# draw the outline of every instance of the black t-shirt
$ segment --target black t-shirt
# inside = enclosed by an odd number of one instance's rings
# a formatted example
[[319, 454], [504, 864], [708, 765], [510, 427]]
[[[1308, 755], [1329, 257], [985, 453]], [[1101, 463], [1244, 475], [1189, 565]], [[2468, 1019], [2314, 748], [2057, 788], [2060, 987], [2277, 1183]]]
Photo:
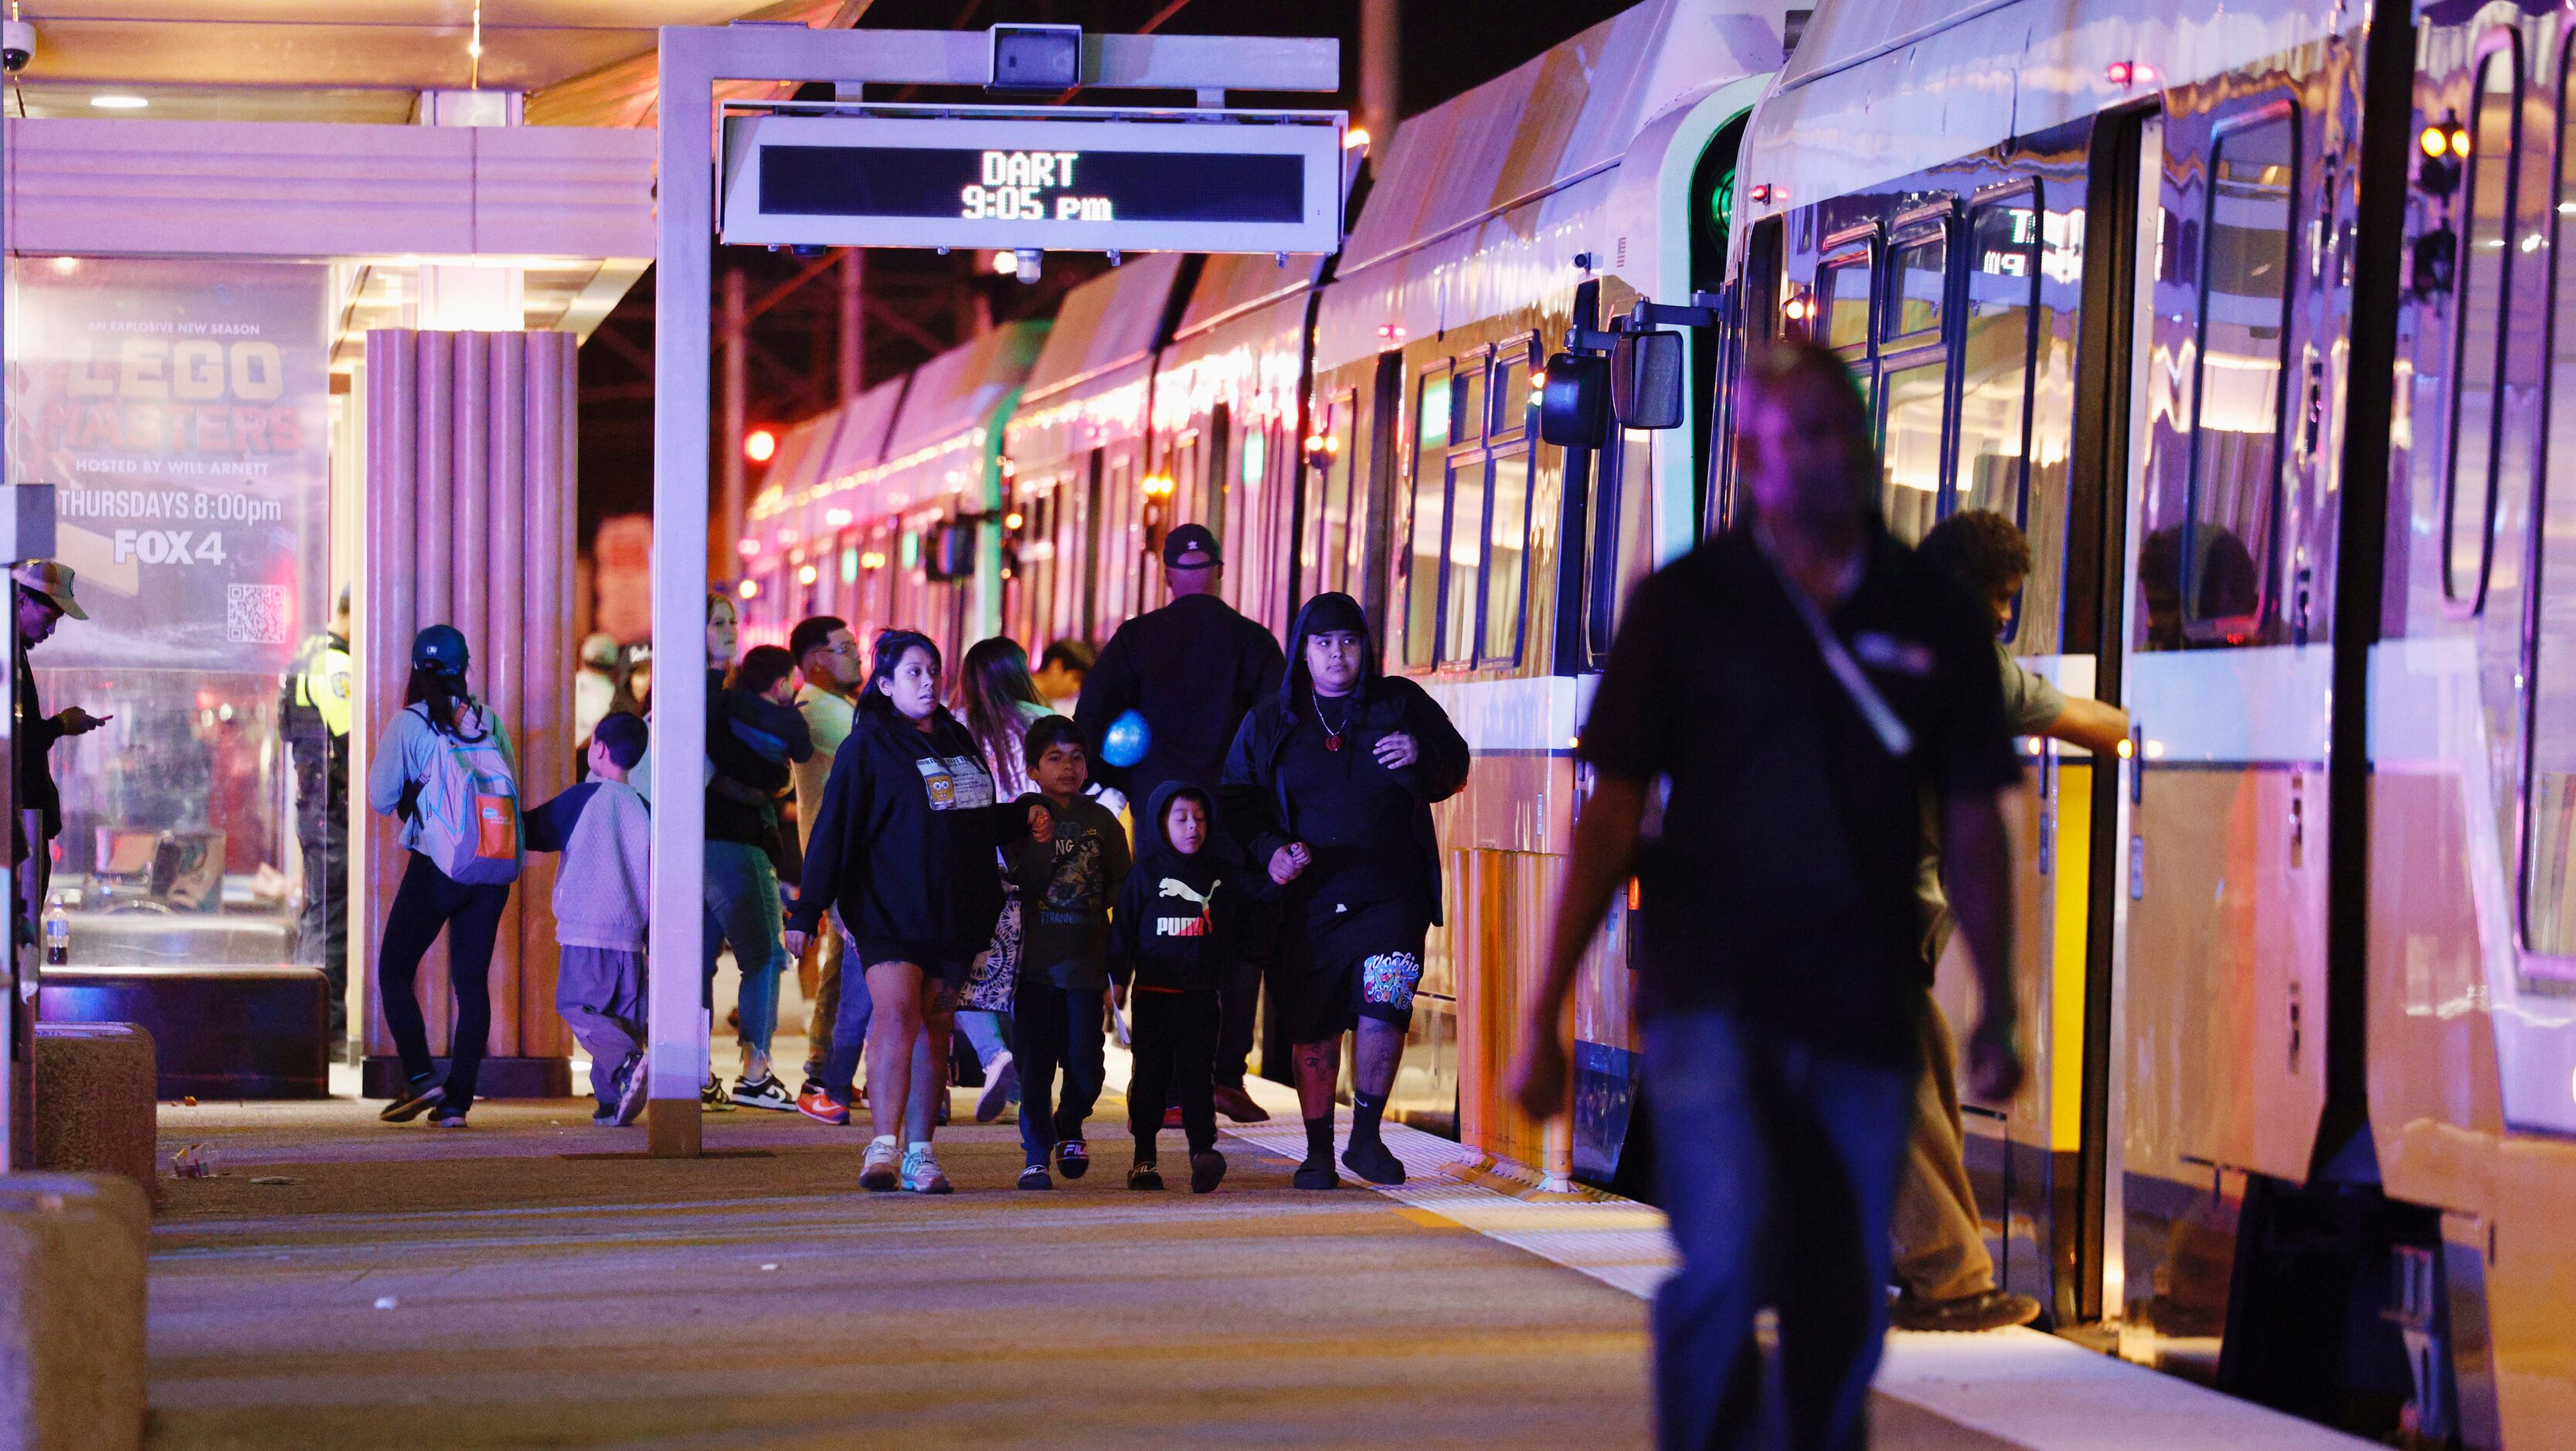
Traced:
[[[1341, 735], [1339, 750], [1327, 749], [1328, 735], [1310, 713], [1293, 728], [1281, 750], [1278, 767], [1292, 817], [1288, 832], [1313, 850], [1313, 862], [1294, 886], [1302, 898], [1350, 905], [1390, 902], [1411, 904], [1428, 898], [1428, 887], [1422, 880], [1421, 853], [1413, 835], [1414, 793], [1374, 757], [1372, 734], [1352, 728]], [[1322, 701], [1322, 709], [1335, 725], [1357, 722], [1354, 700]]]
[[1743, 528], [1714, 539], [1644, 582], [1630, 603], [1580, 741], [1579, 756], [1612, 777], [1671, 782], [1659, 832], [1641, 854], [1642, 1015], [1714, 1009], [1738, 1013], [1770, 1030], [1837, 1054], [1898, 1063], [1912, 1054], [1912, 1014], [1921, 991], [1921, 922], [1914, 891], [1926, 803], [1953, 793], [1992, 793], [2020, 779], [2003, 714], [1990, 622], [1967, 595], [1887, 535], [1876, 537], [1854, 592], [1827, 617], [1833, 632], [1913, 738], [1905, 757], [1894, 756], [1830, 668], [1788, 594], [1788, 584]]

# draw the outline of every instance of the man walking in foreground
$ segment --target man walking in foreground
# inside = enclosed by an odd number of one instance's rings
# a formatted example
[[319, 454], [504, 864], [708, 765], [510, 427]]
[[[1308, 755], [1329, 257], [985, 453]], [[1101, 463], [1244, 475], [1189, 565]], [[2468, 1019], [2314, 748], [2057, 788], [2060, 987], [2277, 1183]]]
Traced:
[[[1752, 1446], [1760, 1437], [1763, 1380], [1753, 1321], [1763, 1306], [1777, 1309], [1784, 1414], [1792, 1445], [1841, 1451], [1867, 1444], [1867, 1396], [1885, 1331], [1891, 1205], [1912, 1116], [1923, 929], [1914, 887], [1927, 810], [1938, 810], [1953, 908], [1977, 963], [1984, 1010], [1969, 1047], [1971, 1090], [1987, 1100], [2009, 1096], [2021, 1079], [2009, 982], [2011, 910], [2000, 794], [2018, 783], [1989, 630], [1976, 602], [1886, 534], [1870, 501], [1877, 475], [1865, 407], [1842, 361], [1809, 343], [1779, 343], [1751, 361], [1738, 403], [1739, 463], [1751, 516], [1649, 579], [1630, 602], [1578, 752], [1595, 772], [1513, 1086], [1525, 1109], [1545, 1119], [1566, 1108], [1565, 999], [1614, 891], [1638, 877], [1645, 959], [1640, 1002], [1660, 1193], [1682, 1262], [1653, 1307], [1659, 1440], [1666, 1449]], [[1643, 838], [1646, 801], [1658, 778], [1670, 784], [1657, 838]]]
[[[1161, 550], [1172, 602], [1122, 624], [1084, 678], [1076, 717], [1098, 777], [1142, 808], [1162, 783], [1174, 780], [1213, 793], [1242, 720], [1256, 703], [1276, 695], [1286, 665], [1282, 648], [1267, 628], [1232, 609], [1222, 598], [1223, 563], [1215, 536], [1201, 524], [1185, 523], [1170, 531]], [[1274, 915], [1256, 908], [1242, 925], [1241, 952], [1227, 967], [1219, 990], [1223, 1014], [1215, 1072], [1217, 1108], [1238, 1123], [1268, 1118], [1243, 1088], [1263, 967], [1276, 928]], [[1110, 725], [1131, 708], [1141, 714], [1150, 733], [1144, 758], [1126, 769], [1107, 764], [1103, 743]]]

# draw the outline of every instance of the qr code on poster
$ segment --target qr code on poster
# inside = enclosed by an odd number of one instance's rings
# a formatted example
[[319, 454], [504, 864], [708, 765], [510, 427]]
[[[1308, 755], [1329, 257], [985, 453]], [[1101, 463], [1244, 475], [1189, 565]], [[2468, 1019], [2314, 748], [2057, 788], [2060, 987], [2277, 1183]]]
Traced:
[[291, 643], [291, 592], [285, 586], [232, 584], [227, 586], [227, 640], [235, 643], [282, 644]]

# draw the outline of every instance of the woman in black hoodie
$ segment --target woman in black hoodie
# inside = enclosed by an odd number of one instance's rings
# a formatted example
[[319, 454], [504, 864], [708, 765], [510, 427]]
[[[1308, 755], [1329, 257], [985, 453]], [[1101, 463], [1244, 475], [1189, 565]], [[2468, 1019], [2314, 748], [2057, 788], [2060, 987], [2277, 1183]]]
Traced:
[[1274, 961], [1271, 996], [1291, 1039], [1309, 1152], [1293, 1178], [1298, 1188], [1332, 1189], [1332, 1107], [1342, 1034], [1356, 1027], [1354, 1125], [1343, 1162], [1372, 1183], [1403, 1183], [1404, 1170], [1380, 1139], [1380, 1120], [1400, 1062], [1429, 927], [1441, 921], [1440, 853], [1429, 807], [1463, 788], [1469, 765], [1469, 748], [1436, 702], [1410, 679], [1380, 676], [1364, 613], [1348, 595], [1328, 592], [1309, 601], [1297, 617], [1280, 695], [1249, 713], [1232, 744], [1221, 788], [1222, 819], [1254, 865], [1287, 890], [1280, 949]]
[[1028, 833], [1052, 836], [1044, 810], [996, 803], [993, 781], [969, 732], [939, 703], [941, 663], [936, 645], [915, 631], [890, 630], [877, 639], [871, 676], [861, 690], [853, 731], [838, 750], [818, 808], [785, 946], [796, 956], [828, 907], [868, 985], [866, 1000], [845, 990], [826, 1083], [850, 1083], [862, 1045], [860, 1001], [873, 1005], [865, 1030], [869, 1107], [875, 1131], [863, 1165], [860, 1184], [871, 1191], [951, 1192], [931, 1145], [956, 999], [972, 957], [988, 945], [1003, 899], [994, 850]]

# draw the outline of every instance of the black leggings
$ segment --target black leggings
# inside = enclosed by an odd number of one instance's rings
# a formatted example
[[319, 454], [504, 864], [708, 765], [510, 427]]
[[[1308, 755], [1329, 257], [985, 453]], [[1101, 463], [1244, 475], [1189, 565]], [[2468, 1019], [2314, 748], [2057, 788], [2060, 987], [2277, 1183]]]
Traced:
[[1131, 1128], [1141, 1156], [1150, 1156], [1169, 1101], [1176, 1095], [1182, 1111], [1186, 1140], [1192, 1154], [1213, 1150], [1216, 1136], [1213, 1067], [1220, 1031], [1221, 1010], [1218, 993], [1210, 991], [1173, 992], [1138, 989], [1131, 992], [1132, 1066], [1128, 1096]]
[[417, 1083], [435, 1070], [414, 985], [420, 961], [442, 929], [449, 927], [449, 974], [456, 1005], [450, 1067], [444, 1085], [444, 1107], [461, 1113], [472, 1101], [491, 1023], [489, 969], [499, 925], [509, 896], [509, 885], [466, 885], [455, 882], [421, 854], [412, 852], [384, 928], [378, 973], [384, 1016], [394, 1037], [407, 1078]]

